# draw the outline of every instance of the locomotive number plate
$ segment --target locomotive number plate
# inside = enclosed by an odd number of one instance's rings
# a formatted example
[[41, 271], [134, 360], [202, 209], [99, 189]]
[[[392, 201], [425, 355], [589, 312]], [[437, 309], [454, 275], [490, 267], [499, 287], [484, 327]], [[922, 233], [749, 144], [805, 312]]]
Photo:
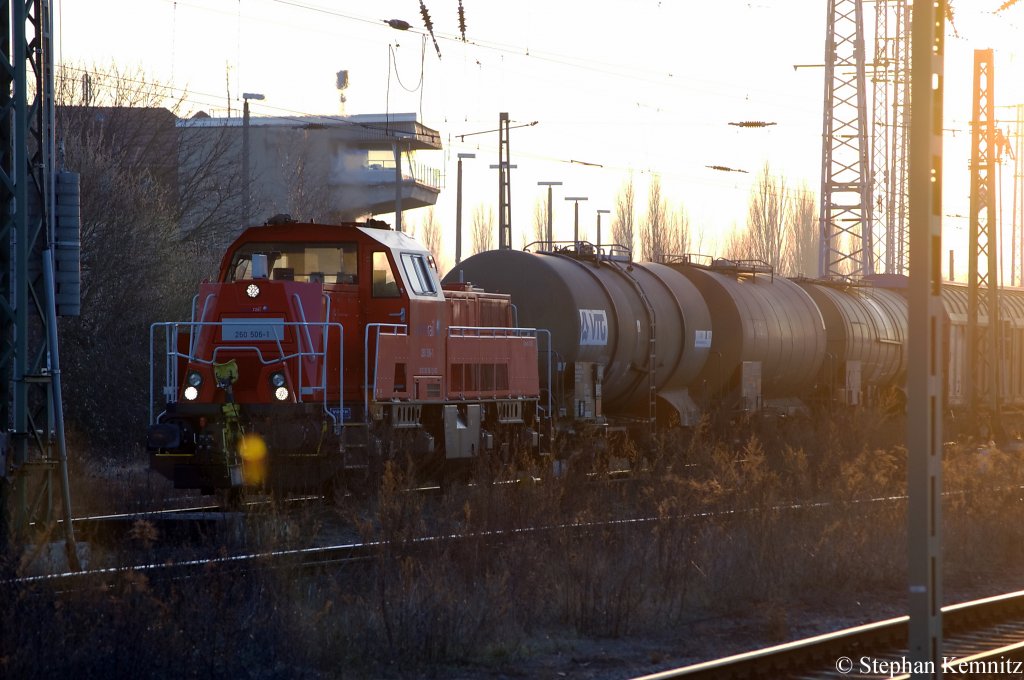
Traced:
[[284, 320], [280, 318], [275, 319], [261, 318], [237, 318], [223, 320], [221, 342], [258, 341], [273, 341], [284, 340]]

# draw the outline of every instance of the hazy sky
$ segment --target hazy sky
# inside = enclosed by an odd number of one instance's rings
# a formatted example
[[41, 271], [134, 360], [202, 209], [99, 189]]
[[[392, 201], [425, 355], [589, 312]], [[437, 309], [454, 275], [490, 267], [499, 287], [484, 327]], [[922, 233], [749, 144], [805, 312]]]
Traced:
[[[496, 128], [500, 111], [508, 111], [515, 124], [539, 120], [536, 126], [511, 131], [514, 245], [532, 230], [534, 201], [545, 194], [537, 180], [564, 181], [555, 191], [556, 236], [571, 237], [573, 209], [561, 197], [581, 194], [591, 199], [581, 208], [581, 222], [592, 237], [596, 208], [614, 209], [615, 193], [632, 171], [641, 209], [651, 173], [659, 173], [672, 206], [685, 206], [696, 226], [705, 233], [703, 250], [713, 252], [720, 236], [744, 221], [752, 179], [766, 161], [793, 186], [805, 182], [816, 195], [820, 183], [823, 68], [794, 69], [792, 65], [823, 63], [827, 0], [622, 0], [523, 0], [513, 3], [464, 0], [467, 44], [458, 40], [457, 0], [426, 0], [442, 57], [423, 33], [418, 0], [381, 0], [371, 3], [348, 0], [92, 0], [85, 2], [56, 1], [58, 60], [73, 64], [141, 66], [151, 77], [187, 89], [191, 108], [220, 115], [241, 109], [241, 92], [262, 92], [267, 100], [251, 104], [254, 115], [340, 112], [334, 73], [349, 70], [346, 113], [416, 112], [442, 135], [445, 152], [421, 155], [421, 160], [444, 170], [447, 183], [437, 206], [449, 259], [454, 247], [455, 154], [468, 151], [479, 156], [465, 165], [465, 223], [476, 203], [496, 206], [497, 133], [457, 139], [457, 135]], [[996, 104], [1024, 101], [1020, 61], [1013, 49], [1021, 41], [1024, 4], [995, 17], [996, 0], [957, 1], [957, 35], [947, 41], [946, 213], [966, 215], [972, 49], [996, 47]], [[951, 248], [966, 235], [965, 219], [950, 218], [946, 236]], [[767, 120], [777, 124], [766, 129], [738, 129], [729, 121]], [[387, 18], [409, 21], [414, 31], [399, 32], [384, 23]], [[707, 164], [747, 170], [750, 174], [714, 172]], [[423, 211], [412, 211], [404, 219], [415, 224]]]

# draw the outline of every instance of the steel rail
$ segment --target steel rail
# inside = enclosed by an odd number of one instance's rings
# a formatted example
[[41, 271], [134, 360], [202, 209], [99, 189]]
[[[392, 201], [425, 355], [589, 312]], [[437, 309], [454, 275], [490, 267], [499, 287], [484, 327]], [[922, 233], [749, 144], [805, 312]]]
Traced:
[[[901, 663], [909, 664], [908, 640], [909, 616], [902, 616], [714, 660], [638, 677], [633, 680], [669, 680], [679, 678], [795, 678], [808, 679], [847, 676], [911, 678], [911, 673], [864, 673], [861, 659], [876, 660], [885, 668], [903, 670]], [[994, 663], [1024, 658], [1024, 590], [942, 607], [943, 633], [947, 636], [943, 654], [953, 665]]]

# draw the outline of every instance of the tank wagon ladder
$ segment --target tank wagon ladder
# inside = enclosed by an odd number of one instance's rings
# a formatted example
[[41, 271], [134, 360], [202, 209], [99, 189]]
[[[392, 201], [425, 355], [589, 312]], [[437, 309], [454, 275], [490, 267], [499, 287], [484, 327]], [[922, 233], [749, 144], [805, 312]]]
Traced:
[[631, 282], [644, 306], [649, 320], [648, 362], [647, 366], [648, 384], [648, 425], [649, 435], [653, 439], [656, 433], [657, 425], [656, 419], [657, 397], [657, 379], [656, 362], [657, 358], [656, 335], [656, 316], [654, 308], [641, 285], [633, 275], [630, 266], [623, 267], [616, 263], [611, 263], [624, 274], [627, 279]]

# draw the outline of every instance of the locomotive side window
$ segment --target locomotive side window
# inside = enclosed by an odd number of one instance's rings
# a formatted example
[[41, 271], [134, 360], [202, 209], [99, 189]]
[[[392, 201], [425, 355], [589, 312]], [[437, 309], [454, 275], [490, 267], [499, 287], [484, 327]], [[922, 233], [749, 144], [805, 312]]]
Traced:
[[426, 258], [423, 254], [413, 253], [403, 253], [401, 258], [408, 280], [413, 292], [418, 295], [436, 296], [437, 287], [435, 280]]
[[395, 275], [392, 269], [386, 252], [373, 252], [372, 259], [372, 293], [374, 297], [398, 297], [400, 295]]

